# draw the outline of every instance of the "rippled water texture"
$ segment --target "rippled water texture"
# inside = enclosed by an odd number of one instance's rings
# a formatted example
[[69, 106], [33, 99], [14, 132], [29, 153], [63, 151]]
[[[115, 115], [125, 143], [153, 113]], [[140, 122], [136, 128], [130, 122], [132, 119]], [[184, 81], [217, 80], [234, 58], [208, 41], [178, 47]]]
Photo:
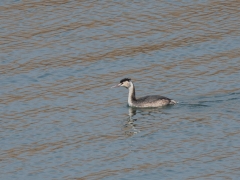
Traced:
[[[46, 180], [51, 179], [129, 179], [155, 179], [240, 179], [240, 115], [239, 111], [240, 89], [240, 1], [236, 0], [223, 1], [219, 0], [176, 0], [123, 2], [119, 1], [31, 0], [20, 1], [2, 0], [0, 4], [0, 110], [0, 150], [0, 179]], [[166, 96], [180, 102], [175, 106], [153, 109], [132, 109], [127, 106], [127, 92], [125, 88], [109, 89], [124, 77], [130, 77], [135, 84], [137, 97], [153, 94]]]

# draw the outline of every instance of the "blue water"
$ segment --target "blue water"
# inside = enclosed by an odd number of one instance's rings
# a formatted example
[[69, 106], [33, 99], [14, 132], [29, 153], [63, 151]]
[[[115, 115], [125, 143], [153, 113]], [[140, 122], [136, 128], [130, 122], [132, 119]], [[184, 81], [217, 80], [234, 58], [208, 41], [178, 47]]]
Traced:
[[[124, 2], [118, 1], [112, 2], [51, 1], [1, 1], [0, 6], [1, 21], [0, 26], [0, 58], [0, 120], [1, 124], [0, 131], [0, 179], [107, 179], [240, 179], [240, 115], [239, 111], [240, 89], [240, 19], [239, 2], [235, 1], [178, 1]], [[160, 108], [146, 109], [133, 109], [127, 106], [127, 90], [123, 88], [110, 89], [124, 77], [130, 77], [135, 84], [137, 97], [154, 94], [162, 95], [178, 101], [177, 105]]]

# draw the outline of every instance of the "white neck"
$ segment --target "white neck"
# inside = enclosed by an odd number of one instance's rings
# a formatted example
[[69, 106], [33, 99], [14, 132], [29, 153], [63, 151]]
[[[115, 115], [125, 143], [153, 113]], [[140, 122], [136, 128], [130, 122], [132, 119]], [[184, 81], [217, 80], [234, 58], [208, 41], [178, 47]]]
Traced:
[[131, 86], [127, 89], [129, 89], [128, 100], [128, 104], [129, 106], [133, 106], [133, 99], [135, 99], [135, 91], [134, 86], [132, 82], [130, 82]]

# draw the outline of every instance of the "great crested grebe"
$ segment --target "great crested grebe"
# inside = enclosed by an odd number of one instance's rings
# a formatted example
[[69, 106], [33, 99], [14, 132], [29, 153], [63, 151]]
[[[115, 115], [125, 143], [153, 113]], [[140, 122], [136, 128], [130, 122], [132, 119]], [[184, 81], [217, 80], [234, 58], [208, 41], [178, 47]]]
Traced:
[[128, 99], [128, 105], [131, 107], [159, 107], [167, 105], [176, 104], [177, 102], [173, 100], [163, 96], [157, 95], [152, 95], [139, 98], [136, 98], [135, 93], [135, 88], [133, 83], [130, 78], [123, 78], [118, 85], [112, 87], [112, 88], [116, 87], [120, 87], [121, 86], [126, 88], [129, 90]]

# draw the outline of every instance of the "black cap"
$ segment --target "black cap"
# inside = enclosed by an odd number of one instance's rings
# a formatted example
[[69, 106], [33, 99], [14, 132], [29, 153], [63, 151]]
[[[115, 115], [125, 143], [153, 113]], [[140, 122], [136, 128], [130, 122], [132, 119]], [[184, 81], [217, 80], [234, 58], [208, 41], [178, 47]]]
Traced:
[[131, 79], [129, 78], [125, 78], [121, 80], [120, 83], [122, 83], [126, 81], [131, 81]]

